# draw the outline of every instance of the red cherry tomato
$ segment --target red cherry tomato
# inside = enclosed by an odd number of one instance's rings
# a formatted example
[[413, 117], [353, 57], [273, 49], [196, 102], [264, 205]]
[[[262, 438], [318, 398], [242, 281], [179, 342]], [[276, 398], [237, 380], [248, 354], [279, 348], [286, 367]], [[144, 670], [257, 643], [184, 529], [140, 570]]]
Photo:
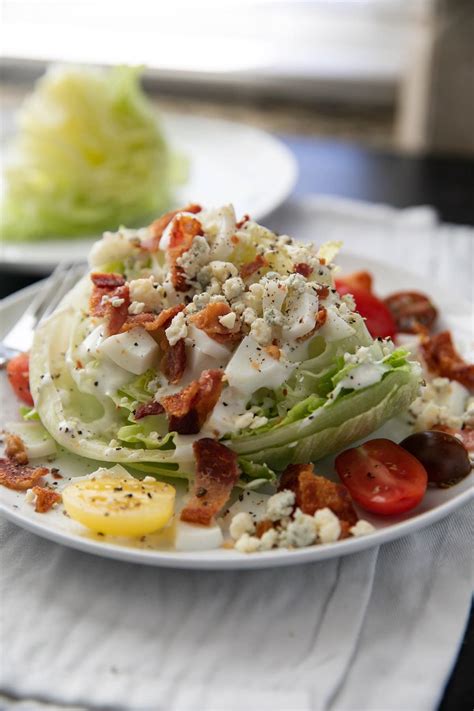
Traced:
[[350, 289], [361, 289], [372, 293], [373, 277], [368, 271], [357, 271], [345, 275], [336, 280], [336, 284], [340, 283], [343, 284]]
[[376, 439], [367, 442], [360, 446], [342, 452], [335, 460], [336, 470], [341, 480], [348, 489], [355, 502], [368, 511], [383, 515], [392, 515], [404, 513], [418, 505], [424, 496], [427, 487], [428, 479], [426, 470], [418, 460], [398, 445], [388, 439]]
[[390, 311], [383, 301], [379, 299], [367, 290], [353, 287], [342, 279], [336, 279], [336, 288], [341, 295], [350, 293], [354, 298], [356, 305], [356, 309], [366, 320], [367, 327], [372, 337], [377, 338], [379, 337], [384, 338], [388, 337], [393, 338], [396, 332], [396, 324]]
[[16, 395], [28, 405], [33, 406], [34, 402], [31, 394], [29, 382], [29, 355], [26, 353], [21, 353], [10, 360], [7, 365], [7, 374], [10, 384]]

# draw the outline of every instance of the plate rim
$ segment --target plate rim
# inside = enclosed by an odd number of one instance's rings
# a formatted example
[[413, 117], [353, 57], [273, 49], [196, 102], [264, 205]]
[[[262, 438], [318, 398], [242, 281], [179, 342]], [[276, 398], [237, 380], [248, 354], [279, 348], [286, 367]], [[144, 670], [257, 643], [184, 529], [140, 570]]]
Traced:
[[[214, 550], [198, 552], [187, 552], [147, 550], [114, 544], [105, 544], [90, 538], [82, 538], [73, 534], [52, 528], [39, 521], [27, 517], [0, 499], [0, 513], [16, 525], [52, 542], [87, 553], [124, 562], [177, 569], [228, 570], [243, 570], [260, 569], [310, 563], [352, 554], [396, 540], [442, 519], [474, 498], [474, 485], [457, 495], [429, 510], [383, 528], [368, 536], [347, 539], [331, 544], [323, 544], [295, 550], [280, 549], [251, 555], [239, 554], [233, 551]], [[15, 307], [16, 303], [26, 299], [41, 287], [39, 281], [7, 296], [0, 303], [0, 314]], [[388, 268], [407, 278], [416, 278], [418, 284], [423, 285], [424, 280], [410, 271], [368, 257], [364, 262], [369, 269], [373, 266], [378, 269]], [[344, 261], [360, 261], [363, 257], [346, 251]], [[431, 284], [431, 288], [443, 294], [443, 287]], [[469, 301], [461, 299], [463, 306], [470, 309]]]

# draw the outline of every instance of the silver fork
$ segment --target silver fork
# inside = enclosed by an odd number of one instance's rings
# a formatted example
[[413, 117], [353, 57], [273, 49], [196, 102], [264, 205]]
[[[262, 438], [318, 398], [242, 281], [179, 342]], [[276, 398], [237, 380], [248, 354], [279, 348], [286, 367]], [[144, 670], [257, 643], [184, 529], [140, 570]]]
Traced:
[[53, 312], [67, 292], [71, 289], [85, 270], [85, 265], [74, 265], [67, 263], [60, 263], [48, 278], [44, 282], [41, 288], [27, 308], [13, 327], [4, 337], [0, 343], [0, 367], [4, 366], [6, 362], [20, 352], [28, 351], [32, 344], [34, 329]]

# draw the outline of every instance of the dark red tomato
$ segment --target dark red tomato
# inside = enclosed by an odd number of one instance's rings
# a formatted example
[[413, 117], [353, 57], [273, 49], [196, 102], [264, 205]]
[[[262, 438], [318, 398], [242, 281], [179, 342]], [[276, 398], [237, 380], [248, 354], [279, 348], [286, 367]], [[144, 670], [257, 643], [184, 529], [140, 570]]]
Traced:
[[383, 300], [391, 312], [397, 326], [397, 330], [402, 332], [417, 333], [419, 325], [430, 329], [434, 323], [437, 317], [437, 310], [430, 300], [426, 295], [414, 291], [396, 292]]
[[374, 439], [358, 447], [343, 451], [335, 460], [336, 470], [341, 480], [348, 489], [355, 502], [368, 511], [382, 515], [391, 515], [400, 514], [412, 509], [420, 503], [427, 489], [428, 478], [426, 470], [418, 460], [397, 444], [387, 439]]
[[16, 395], [28, 405], [33, 406], [34, 404], [30, 389], [29, 380], [29, 355], [26, 353], [21, 353], [10, 360], [7, 365], [7, 374], [10, 384]]
[[388, 337], [393, 338], [396, 332], [396, 325], [391, 313], [387, 306], [379, 299], [367, 290], [358, 288], [353, 288], [342, 279], [336, 279], [336, 288], [341, 295], [349, 293], [353, 295], [356, 305], [356, 310], [365, 318], [367, 327], [372, 337], [377, 338], [379, 337], [384, 338]]
[[456, 437], [444, 431], [435, 430], [414, 433], [402, 441], [400, 445], [419, 460], [425, 468], [430, 482], [442, 487], [456, 483], [468, 475], [472, 468], [467, 450], [463, 443]]

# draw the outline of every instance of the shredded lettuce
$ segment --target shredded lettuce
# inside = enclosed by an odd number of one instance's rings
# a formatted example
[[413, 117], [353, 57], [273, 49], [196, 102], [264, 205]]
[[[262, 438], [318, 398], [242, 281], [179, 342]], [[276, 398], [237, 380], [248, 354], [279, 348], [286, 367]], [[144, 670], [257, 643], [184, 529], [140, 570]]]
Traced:
[[68, 237], [97, 233], [106, 229], [116, 229], [121, 224], [135, 225], [142, 224], [171, 204], [173, 188], [185, 175], [185, 161], [170, 151], [157, 116], [139, 85], [140, 69], [122, 66], [105, 70], [78, 68], [54, 67], [39, 81], [33, 94], [28, 97], [20, 111], [19, 130], [5, 174], [6, 189], [1, 218], [3, 238], [13, 241], [37, 240], [47, 237]]
[[144, 418], [138, 423], [121, 427], [118, 431], [117, 437], [120, 441], [132, 444], [138, 444], [143, 445], [148, 449], [176, 449], [173, 441], [174, 433], [168, 433], [168, 426], [166, 418], [163, 414], [158, 416], [149, 416]]
[[238, 463], [242, 473], [251, 479], [263, 479], [269, 482], [275, 481], [276, 475], [274, 471], [264, 463], [256, 463], [240, 456]]
[[22, 418], [26, 421], [40, 421], [40, 418], [36, 408], [32, 407], [24, 406], [20, 406], [19, 410]]

